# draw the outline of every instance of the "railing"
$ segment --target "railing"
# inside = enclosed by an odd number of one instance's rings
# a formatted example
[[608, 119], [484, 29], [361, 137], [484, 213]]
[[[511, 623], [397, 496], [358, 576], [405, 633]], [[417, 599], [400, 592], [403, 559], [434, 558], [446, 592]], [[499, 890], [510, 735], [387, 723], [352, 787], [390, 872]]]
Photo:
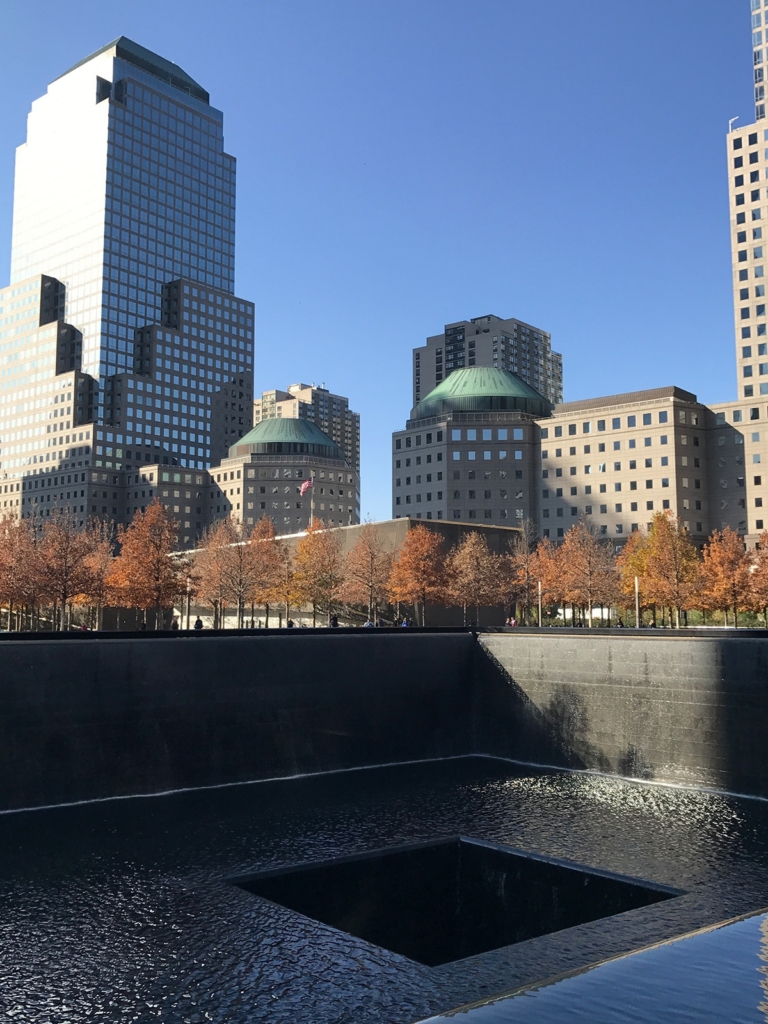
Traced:
[[89, 641], [173, 639], [206, 637], [231, 638], [278, 636], [377, 635], [386, 634], [412, 635], [416, 634], [449, 635], [453, 634], [527, 636], [543, 635], [549, 638], [577, 638], [585, 640], [600, 637], [658, 640], [672, 639], [723, 638], [768, 639], [768, 629], [762, 628], [705, 627], [671, 628], [636, 628], [520, 627], [454, 626], [435, 627], [321, 627], [287, 627], [184, 630], [119, 630], [105, 631], [75, 630], [63, 632], [42, 631], [0, 632], [0, 641]]

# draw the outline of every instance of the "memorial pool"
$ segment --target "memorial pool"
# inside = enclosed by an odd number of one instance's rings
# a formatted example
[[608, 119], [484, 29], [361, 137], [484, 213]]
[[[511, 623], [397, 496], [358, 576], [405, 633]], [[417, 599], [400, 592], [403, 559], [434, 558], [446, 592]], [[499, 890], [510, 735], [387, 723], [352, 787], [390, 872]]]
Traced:
[[[571, 772], [545, 772], [489, 758], [469, 757], [440, 761], [0, 815], [0, 1018], [25, 1022], [254, 1022], [407, 1024], [768, 907], [768, 802]], [[263, 871], [461, 836], [681, 891], [681, 895], [432, 968], [256, 896], [234, 881]], [[724, 928], [713, 932], [754, 981], [747, 1000], [761, 1014], [761, 918], [751, 918], [737, 935]], [[652, 954], [670, 964], [685, 942], [616, 962], [524, 997], [527, 1006], [573, 986], [596, 985], [602, 971], [618, 972]], [[634, 983], [626, 974], [605, 987], [600, 999], [632, 1000]], [[476, 1009], [478, 1023], [519, 1018], [486, 1015], [510, 1012], [514, 1000]], [[729, 984], [716, 987], [724, 1019], [742, 1019], [728, 1014]], [[649, 970], [646, 986], [659, 983], [664, 971]]]

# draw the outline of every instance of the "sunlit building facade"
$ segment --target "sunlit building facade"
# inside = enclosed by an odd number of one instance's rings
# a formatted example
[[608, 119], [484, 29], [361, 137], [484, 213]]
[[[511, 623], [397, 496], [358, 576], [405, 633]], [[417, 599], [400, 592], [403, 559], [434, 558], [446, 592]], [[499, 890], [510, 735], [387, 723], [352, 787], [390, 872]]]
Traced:
[[88, 486], [79, 488], [77, 511], [126, 517], [124, 474], [155, 462], [199, 471], [220, 460], [252, 424], [254, 305], [234, 295], [235, 160], [224, 151], [222, 113], [210, 105], [208, 93], [178, 66], [122, 37], [76, 65], [50, 85], [46, 94], [32, 104], [25, 142], [17, 149], [10, 286], [0, 292], [0, 481], [21, 496], [21, 515], [34, 512], [34, 490], [62, 493], [60, 478], [77, 469], [86, 486], [109, 477], [107, 505], [90, 499]]

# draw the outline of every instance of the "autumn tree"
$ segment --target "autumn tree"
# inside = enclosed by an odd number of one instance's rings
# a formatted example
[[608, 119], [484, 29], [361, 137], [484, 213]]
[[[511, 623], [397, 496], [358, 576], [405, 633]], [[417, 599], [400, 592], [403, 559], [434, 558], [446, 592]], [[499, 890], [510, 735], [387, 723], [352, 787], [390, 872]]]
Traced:
[[161, 608], [170, 604], [183, 589], [187, 566], [181, 560], [170, 558], [177, 545], [178, 533], [178, 522], [172, 519], [166, 507], [155, 499], [144, 512], [135, 512], [131, 525], [118, 528], [119, 555], [115, 561], [108, 581], [126, 606], [146, 610], [155, 608], [155, 629], [159, 621]]
[[532, 520], [525, 518], [519, 531], [512, 540], [509, 552], [503, 556], [499, 564], [500, 576], [500, 584], [509, 602], [521, 606], [523, 610], [523, 621], [527, 626], [530, 622], [530, 609], [537, 602], [540, 568], [536, 553], [536, 527]]
[[[646, 584], [647, 572], [648, 538], [647, 534], [636, 529], [629, 536], [616, 560], [616, 564], [619, 580], [619, 590], [627, 605], [634, 605], [635, 595], [635, 580], [637, 577], [640, 604], [641, 608], [648, 603]], [[636, 628], [640, 626], [641, 621], [635, 621]]]
[[751, 554], [749, 608], [763, 614], [764, 620], [768, 625], [768, 532], [763, 531], [754, 550]]
[[280, 577], [281, 568], [279, 547], [276, 541], [274, 520], [264, 515], [257, 523], [251, 535], [250, 542], [253, 548], [254, 568], [254, 579], [251, 600], [255, 603], [265, 605], [266, 625], [269, 626], [269, 602]]
[[713, 608], [724, 611], [732, 608], [734, 615], [734, 624], [738, 627], [738, 611], [748, 606], [750, 598], [750, 559], [745, 550], [742, 539], [728, 527], [722, 530], [713, 532], [703, 550], [703, 563], [701, 567], [701, 581], [703, 601]]
[[90, 576], [87, 559], [91, 552], [91, 539], [87, 531], [80, 529], [77, 521], [68, 508], [55, 508], [43, 524], [40, 541], [40, 552], [44, 591], [54, 604], [54, 626], [63, 631], [68, 628], [72, 598], [86, 593], [90, 582]]
[[533, 569], [537, 577], [537, 587], [541, 581], [542, 595], [542, 601], [548, 605], [560, 605], [565, 603], [565, 588], [563, 575], [561, 569], [561, 549], [548, 538], [543, 538], [537, 546], [535, 553], [535, 562]]
[[595, 605], [611, 605], [616, 598], [618, 590], [617, 573], [610, 544], [599, 540], [590, 524], [583, 520], [567, 532], [559, 554], [560, 565], [566, 601], [588, 609], [588, 626], [592, 627], [592, 612]]
[[114, 532], [112, 524], [93, 517], [86, 525], [86, 534], [88, 541], [88, 553], [85, 559], [85, 565], [87, 584], [82, 593], [82, 599], [93, 606], [95, 610], [95, 629], [100, 630], [102, 626], [102, 615], [104, 607], [111, 603], [111, 588], [109, 582], [114, 560]]
[[275, 569], [274, 584], [267, 592], [267, 598], [284, 606], [286, 625], [289, 619], [291, 607], [296, 606], [305, 599], [297, 575], [293, 553], [290, 546], [287, 542], [278, 539], [273, 542], [275, 546]]
[[393, 561], [393, 553], [386, 548], [381, 532], [373, 523], [366, 523], [359, 529], [357, 543], [348, 554], [345, 561], [345, 581], [342, 593], [342, 598], [350, 603], [368, 605], [368, 620], [376, 622], [378, 615], [378, 607], [387, 600], [387, 588]]
[[467, 606], [475, 606], [476, 623], [479, 617], [479, 607], [498, 604], [500, 599], [499, 591], [500, 575], [499, 559], [489, 550], [486, 538], [473, 530], [450, 552], [446, 561], [446, 596], [453, 602], [463, 608], [463, 625], [467, 624], [466, 619]]
[[313, 614], [313, 626], [315, 626], [318, 607], [326, 611], [330, 622], [334, 603], [339, 597], [344, 581], [344, 562], [340, 537], [335, 531], [329, 530], [322, 520], [316, 519], [307, 529], [305, 535], [298, 543], [294, 560], [296, 584], [304, 599], [312, 604]]
[[0, 519], [0, 603], [8, 608], [8, 631], [12, 629], [15, 609], [18, 628], [21, 628], [21, 610], [24, 605], [36, 599], [42, 592], [42, 562], [40, 558], [38, 540], [29, 520], [21, 519], [8, 515]]
[[680, 628], [680, 615], [682, 610], [688, 608], [697, 591], [699, 580], [700, 561], [697, 549], [690, 541], [686, 530], [681, 528], [680, 523], [671, 512], [658, 511], [654, 514], [644, 551], [644, 589], [652, 602], [674, 610], [676, 628]]
[[231, 520], [227, 518], [216, 523], [207, 530], [195, 558], [195, 571], [197, 579], [197, 592], [202, 600], [211, 604], [214, 612], [214, 628], [223, 628], [226, 620], [226, 606], [230, 596], [227, 568], [227, 549], [234, 541], [235, 537]]
[[237, 608], [237, 628], [243, 628], [245, 604], [251, 600], [255, 593], [260, 579], [259, 567], [256, 547], [250, 541], [250, 530], [242, 524], [235, 521], [230, 521], [231, 540], [221, 553], [223, 564], [223, 580], [226, 593], [230, 596]]
[[428, 602], [444, 603], [446, 595], [444, 561], [445, 557], [443, 541], [440, 536], [422, 525], [408, 531], [394, 562], [388, 585], [390, 600], [415, 605], [420, 604], [422, 612], [422, 626], [426, 625], [426, 608]]

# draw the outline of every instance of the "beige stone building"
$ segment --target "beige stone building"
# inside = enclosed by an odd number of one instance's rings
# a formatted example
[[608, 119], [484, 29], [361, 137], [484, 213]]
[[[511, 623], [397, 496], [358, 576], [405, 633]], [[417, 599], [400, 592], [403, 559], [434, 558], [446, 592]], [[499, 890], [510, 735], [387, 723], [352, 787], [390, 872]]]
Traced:
[[702, 543], [710, 530], [709, 515], [707, 441], [707, 411], [694, 395], [674, 386], [557, 405], [552, 416], [538, 422], [540, 452], [539, 535], [558, 540], [581, 518], [590, 518], [599, 532], [620, 546], [631, 532], [648, 526], [655, 512], [669, 510], [679, 517], [695, 542]]

